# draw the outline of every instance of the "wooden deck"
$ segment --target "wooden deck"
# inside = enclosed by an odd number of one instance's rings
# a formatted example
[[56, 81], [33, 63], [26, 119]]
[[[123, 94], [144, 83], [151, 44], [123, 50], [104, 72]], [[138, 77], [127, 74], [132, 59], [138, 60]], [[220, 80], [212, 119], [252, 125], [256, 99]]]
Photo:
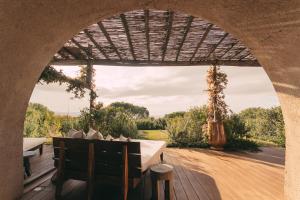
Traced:
[[[203, 149], [182, 149], [168, 148], [165, 152], [165, 158], [166, 162], [172, 164], [175, 168], [174, 192], [177, 200], [283, 200], [284, 151], [272, 148], [263, 148], [263, 151], [258, 153], [229, 153], [219, 152]], [[26, 186], [24, 190], [29, 191], [24, 194], [22, 200], [49, 200], [54, 199], [54, 195], [55, 187], [52, 185], [48, 175], [41, 179], [38, 187]], [[84, 199], [85, 195], [85, 183], [71, 180], [65, 183], [63, 195], [63, 199], [71, 200]], [[95, 199], [118, 199], [119, 188], [97, 187], [95, 194]], [[48, 165], [42, 163], [51, 163], [51, 154], [47, 153], [40, 157], [41, 162], [34, 161], [33, 166], [33, 171]], [[140, 199], [139, 190], [129, 192], [129, 199]], [[149, 190], [149, 185], [146, 181], [145, 187]], [[44, 149], [49, 152], [49, 146]]]

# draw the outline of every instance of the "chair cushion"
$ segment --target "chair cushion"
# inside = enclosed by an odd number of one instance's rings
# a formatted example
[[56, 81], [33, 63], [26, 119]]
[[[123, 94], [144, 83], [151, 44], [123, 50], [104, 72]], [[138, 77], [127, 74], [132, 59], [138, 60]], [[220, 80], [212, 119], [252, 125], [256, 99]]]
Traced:
[[119, 141], [128, 141], [128, 138], [125, 137], [121, 134], [119, 138]]
[[96, 139], [103, 140], [104, 138], [102, 134], [98, 131], [98, 132], [92, 129], [90, 129], [86, 136], [86, 139]]
[[106, 140], [113, 141], [115, 139], [109, 134], [108, 134], [105, 139]]
[[72, 129], [68, 132], [67, 137], [72, 138], [84, 138], [85, 136], [82, 130], [76, 131], [78, 130]]

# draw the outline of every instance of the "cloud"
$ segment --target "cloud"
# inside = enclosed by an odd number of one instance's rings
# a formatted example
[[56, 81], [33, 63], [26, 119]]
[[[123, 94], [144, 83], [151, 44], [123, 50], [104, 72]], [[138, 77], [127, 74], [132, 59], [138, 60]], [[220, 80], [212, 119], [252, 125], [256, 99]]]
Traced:
[[[206, 85], [206, 75], [207, 67], [203, 66], [167, 67], [146, 67], [142, 68], [128, 67], [102, 66], [95, 66], [96, 70], [96, 75], [95, 79], [99, 101], [108, 104], [115, 101], [125, 101], [147, 107], [152, 115], [158, 116], [170, 112], [181, 110], [185, 110], [191, 107], [207, 103], [207, 95], [205, 91]], [[276, 94], [268, 77], [262, 68], [228, 67], [222, 67], [222, 70], [227, 73], [229, 81], [228, 87], [225, 91], [226, 95], [226, 101], [230, 106], [232, 110], [237, 111], [252, 106], [257, 106], [268, 107], [278, 105]], [[52, 85], [37, 85], [33, 94], [32, 100], [48, 105], [55, 111], [65, 111], [68, 106], [68, 112], [79, 112], [79, 110], [88, 105], [88, 99], [80, 100], [69, 100], [73, 96], [65, 91], [66, 85], [50, 84]], [[75, 76], [78, 71], [78, 67], [61, 67], [65, 73], [71, 76]]]

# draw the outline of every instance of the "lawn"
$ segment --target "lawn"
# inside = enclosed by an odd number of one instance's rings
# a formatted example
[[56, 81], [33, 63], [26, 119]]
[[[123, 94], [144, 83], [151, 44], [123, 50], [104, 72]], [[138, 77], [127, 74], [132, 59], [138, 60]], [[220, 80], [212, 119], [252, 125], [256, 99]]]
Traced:
[[154, 140], [163, 140], [167, 142], [169, 142], [169, 138], [168, 134], [166, 130], [139, 130], [139, 136], [141, 139]]

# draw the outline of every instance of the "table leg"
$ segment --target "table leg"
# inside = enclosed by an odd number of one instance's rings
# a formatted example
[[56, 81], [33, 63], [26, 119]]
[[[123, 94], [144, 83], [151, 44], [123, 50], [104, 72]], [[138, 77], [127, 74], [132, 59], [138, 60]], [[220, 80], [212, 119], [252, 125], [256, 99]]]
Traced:
[[27, 177], [31, 176], [31, 172], [30, 161], [28, 157], [27, 157], [23, 159], [24, 165], [25, 173], [27, 176]]
[[174, 198], [173, 189], [173, 185], [172, 180], [166, 180], [165, 183], [165, 200], [173, 200]]
[[41, 156], [43, 153], [43, 144], [41, 144], [39, 148], [39, 152]]

